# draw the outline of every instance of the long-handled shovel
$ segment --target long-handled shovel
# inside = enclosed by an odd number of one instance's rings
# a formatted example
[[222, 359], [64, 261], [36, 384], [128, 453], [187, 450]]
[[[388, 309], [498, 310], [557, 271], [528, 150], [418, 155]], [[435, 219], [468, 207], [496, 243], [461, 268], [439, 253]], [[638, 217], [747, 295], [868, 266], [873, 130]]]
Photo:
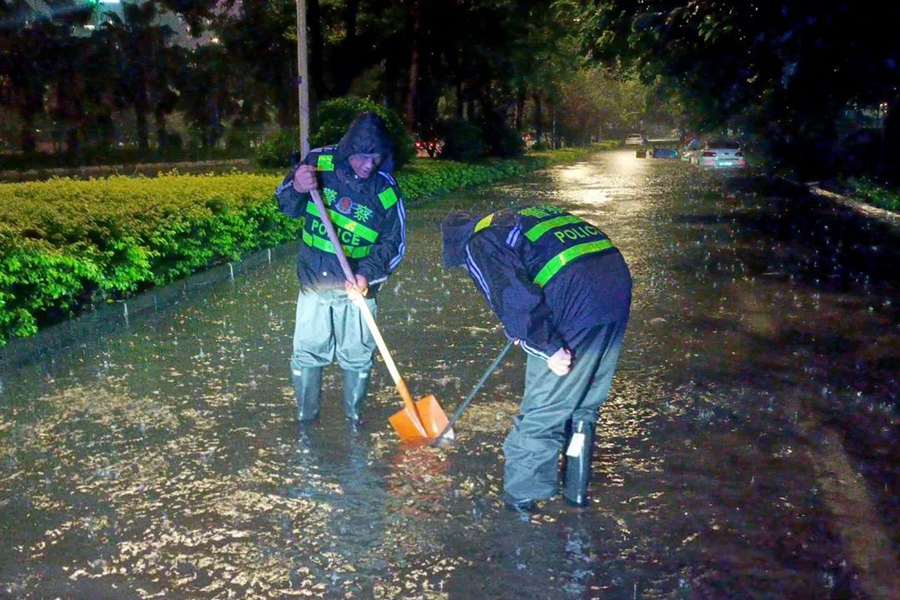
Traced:
[[459, 418], [465, 409], [484, 384], [489, 377], [497, 368], [509, 350], [514, 344], [514, 340], [508, 340], [498, 355], [469, 394], [457, 409], [448, 422], [444, 429], [432, 443], [433, 446], [438, 446], [444, 439], [447, 434], [452, 431], [452, 427]]
[[[363, 297], [357, 296], [354, 302], [361, 312], [375, 340], [404, 404], [404, 408], [390, 417], [389, 421], [403, 441], [430, 439], [438, 435], [445, 436], [450, 429], [448, 420], [434, 395], [427, 395], [414, 402], [405, 383], [392, 359], [371, 312]], [[310, 193], [341, 265], [345, 278], [355, 286], [356, 280], [339, 240], [326, 208], [317, 190], [313, 189]]]

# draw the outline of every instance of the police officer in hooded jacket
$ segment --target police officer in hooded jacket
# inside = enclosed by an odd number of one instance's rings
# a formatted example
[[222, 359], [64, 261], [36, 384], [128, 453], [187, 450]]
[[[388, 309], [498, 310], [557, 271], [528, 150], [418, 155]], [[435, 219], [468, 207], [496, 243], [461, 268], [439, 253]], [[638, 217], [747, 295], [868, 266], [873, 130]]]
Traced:
[[[323, 368], [336, 360], [343, 372], [343, 407], [353, 430], [359, 427], [362, 406], [366, 397], [376, 344], [359, 310], [351, 301], [354, 294], [361, 294], [374, 316], [377, 308], [376, 298], [379, 288], [395, 270], [404, 256], [406, 241], [405, 213], [400, 191], [392, 175], [392, 147], [384, 121], [376, 114], [368, 112], [358, 116], [337, 145], [312, 150], [285, 178], [276, 191], [279, 208], [287, 216], [299, 219], [304, 223], [296, 273], [300, 281], [291, 363], [291, 376], [297, 399], [297, 418], [302, 422], [314, 420], [319, 416]], [[352, 285], [346, 281], [337, 255], [309, 192], [318, 188], [356, 280]]]
[[517, 341], [527, 355], [525, 389], [519, 413], [504, 443], [504, 500], [508, 508], [521, 511], [536, 510], [536, 501], [554, 498], [559, 488], [561, 454], [563, 458], [563, 497], [575, 506], [585, 506], [595, 425], [611, 385], [630, 312], [632, 286], [630, 272], [619, 250], [599, 228], [551, 204], [520, 208], [507, 208], [481, 217], [464, 212], [453, 212], [442, 221], [443, 259], [445, 267], [463, 266], [503, 325], [507, 336]]

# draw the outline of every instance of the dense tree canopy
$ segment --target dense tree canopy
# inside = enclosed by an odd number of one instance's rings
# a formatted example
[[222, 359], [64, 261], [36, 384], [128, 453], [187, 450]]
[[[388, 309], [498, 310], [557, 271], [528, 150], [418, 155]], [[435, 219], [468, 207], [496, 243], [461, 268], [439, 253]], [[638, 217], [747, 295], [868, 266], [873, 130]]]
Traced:
[[[842, 117], [852, 108], [886, 107], [888, 140], [898, 139], [898, 38], [893, 31], [900, 9], [892, 4], [877, 11], [858, 3], [835, 0], [759, 0], [739, 4], [708, 0], [334, 0], [306, 0], [311, 104], [349, 95], [369, 98], [400, 112], [412, 132], [429, 136], [442, 120], [466, 121], [493, 135], [493, 152], [510, 151], [505, 131], [528, 132], [547, 141], [573, 143], [651, 125], [676, 125], [700, 131], [732, 130], [754, 140], [776, 160], [799, 164], [801, 157], [828, 158], [840, 145]], [[0, 0], [0, 110], [16, 116], [19, 151], [35, 150], [38, 122], [52, 126], [57, 144], [76, 154], [87, 146], [105, 147], [122, 138], [123, 114], [127, 114], [134, 144], [147, 153], [181, 142], [168, 121], [183, 120], [191, 144], [203, 147], [234, 146], [249, 148], [251, 138], [267, 128], [292, 129], [297, 122], [297, 1], [185, 0], [133, 0], [114, 12], [93, 0]]]
[[[168, 133], [167, 120], [176, 114], [188, 122], [191, 143], [205, 147], [219, 145], [234, 125], [269, 124], [291, 129], [297, 122], [297, 1], [245, 2], [238, 0], [134, 0], [114, 10], [93, 0], [50, 0], [42, 12], [23, 0], [0, 0], [0, 109], [16, 114], [22, 133], [18, 149], [34, 151], [38, 120], [54, 128], [54, 139], [71, 153], [89, 145], [109, 145], [122, 138], [117, 111], [128, 110], [135, 145], [142, 151], [165, 147], [177, 139]], [[313, 109], [320, 101], [351, 95], [375, 99], [403, 114], [411, 131], [430, 136], [442, 118], [466, 119], [502, 138], [505, 128], [543, 130], [544, 110], [553, 118], [561, 100], [559, 92], [577, 70], [574, 45], [561, 43], [570, 33], [556, 20], [552, 0], [306, 0], [311, 97]]]
[[598, 60], [623, 60], [637, 68], [646, 82], [661, 78], [665, 85], [682, 96], [698, 129], [732, 127], [771, 143], [772, 156], [797, 162], [803, 155], [827, 160], [837, 146], [841, 114], [850, 107], [890, 105], [889, 115], [895, 116], [900, 82], [900, 42], [896, 32], [900, 8], [896, 4], [879, 7], [843, 0], [755, 0], [743, 3], [713, 1], [633, 0], [560, 0], [569, 19], [577, 25], [583, 46]]

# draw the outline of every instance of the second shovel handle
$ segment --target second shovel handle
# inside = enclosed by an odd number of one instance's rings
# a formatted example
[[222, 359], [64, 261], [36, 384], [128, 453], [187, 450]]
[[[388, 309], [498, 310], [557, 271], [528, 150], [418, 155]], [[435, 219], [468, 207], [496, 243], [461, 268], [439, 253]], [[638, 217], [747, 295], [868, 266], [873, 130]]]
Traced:
[[513, 339], [509, 339], [478, 382], [458, 408], [450, 419], [444, 429], [436, 439], [435, 444], [441, 441], [444, 436], [448, 433], [477, 393], [482, 387], [488, 378], [497, 368], [503, 359], [515, 342]]

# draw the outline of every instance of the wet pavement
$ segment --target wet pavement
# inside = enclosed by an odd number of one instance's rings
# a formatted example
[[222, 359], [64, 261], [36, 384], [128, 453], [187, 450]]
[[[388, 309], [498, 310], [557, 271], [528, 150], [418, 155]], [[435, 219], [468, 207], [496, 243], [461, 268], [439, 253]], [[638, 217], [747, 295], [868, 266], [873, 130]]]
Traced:
[[600, 416], [589, 507], [580, 510], [552, 500], [535, 517], [521, 518], [501, 506], [502, 445], [523, 388], [524, 356], [514, 348], [459, 420], [454, 445], [438, 448], [401, 445], [387, 419], [403, 405], [383, 362], [378, 361], [363, 430], [352, 436], [342, 419], [338, 369], [326, 370], [322, 418], [314, 427], [297, 427], [288, 367], [296, 286], [291, 252], [239, 275], [199, 286], [178, 301], [24, 362], [9, 348], [0, 359], [0, 599], [406, 598], [519, 599], [890, 599], [900, 597], [900, 449], [899, 233], [895, 229], [824, 199], [800, 194], [760, 179], [699, 170], [678, 161], [640, 159], [618, 150], [499, 185], [410, 206], [408, 257], [380, 296], [379, 323], [387, 344], [414, 397], [433, 393], [450, 415], [504, 345], [500, 328], [462, 270], [441, 270], [438, 222], [450, 209], [488, 210], [509, 205], [552, 201], [597, 223], [622, 250], [635, 278], [633, 314], [612, 393]]

